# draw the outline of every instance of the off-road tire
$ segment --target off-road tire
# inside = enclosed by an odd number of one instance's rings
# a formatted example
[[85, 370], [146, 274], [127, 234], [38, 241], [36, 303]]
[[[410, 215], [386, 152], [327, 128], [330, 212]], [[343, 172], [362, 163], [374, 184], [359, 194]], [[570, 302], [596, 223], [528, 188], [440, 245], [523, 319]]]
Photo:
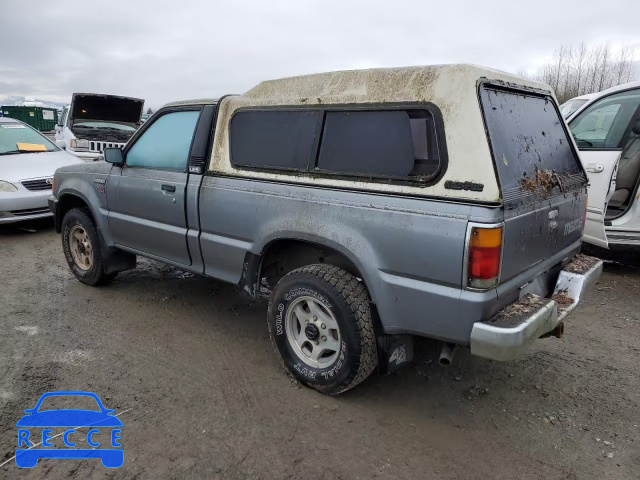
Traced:
[[[78, 280], [88, 285], [94, 286], [107, 284], [116, 277], [117, 273], [106, 274], [104, 273], [100, 239], [93, 219], [88, 209], [84, 208], [72, 208], [63, 217], [61, 228], [61, 233], [62, 245], [65, 258], [71, 271]], [[69, 241], [69, 235], [72, 229], [76, 225], [80, 225], [88, 234], [91, 244], [93, 252], [93, 261], [91, 267], [87, 270], [80, 269], [74, 260], [70, 250]]]
[[[299, 268], [285, 275], [277, 284], [270, 299], [267, 317], [269, 333], [274, 349], [281, 359], [285, 369], [301, 383], [329, 395], [340, 394], [354, 387], [363, 381], [373, 372], [377, 365], [376, 342], [371, 313], [369, 294], [363, 284], [352, 274], [336, 266], [324, 264], [314, 264]], [[310, 296], [327, 308], [335, 318], [340, 328], [340, 351], [335, 361], [326, 368], [314, 368], [301, 361], [290, 345], [284, 323], [288, 305], [301, 296]]]

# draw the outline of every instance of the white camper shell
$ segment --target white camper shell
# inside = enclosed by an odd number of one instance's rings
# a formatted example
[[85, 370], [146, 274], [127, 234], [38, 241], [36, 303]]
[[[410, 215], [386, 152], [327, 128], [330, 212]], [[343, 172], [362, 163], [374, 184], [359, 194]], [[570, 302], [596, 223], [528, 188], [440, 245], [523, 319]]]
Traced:
[[254, 178], [266, 180], [295, 182], [410, 195], [462, 199], [497, 204], [503, 202], [486, 133], [479, 98], [479, 83], [484, 82], [496, 82], [502, 84], [512, 84], [553, 95], [550, 86], [521, 78], [500, 71], [472, 65], [436, 65], [429, 66], [343, 71], [308, 75], [264, 81], [242, 95], [223, 97], [220, 102], [217, 126], [228, 125], [235, 113], [243, 109], [249, 109], [289, 106], [293, 109], [322, 106], [340, 108], [346, 106], [388, 105], [427, 104], [435, 106], [442, 116], [447, 151], [450, 161], [437, 181], [406, 183], [392, 183], [377, 179], [323, 177], [320, 172], [301, 172], [294, 177], [264, 170], [251, 171], [234, 168], [230, 159], [230, 141], [227, 128], [218, 128], [209, 171], [220, 174]]

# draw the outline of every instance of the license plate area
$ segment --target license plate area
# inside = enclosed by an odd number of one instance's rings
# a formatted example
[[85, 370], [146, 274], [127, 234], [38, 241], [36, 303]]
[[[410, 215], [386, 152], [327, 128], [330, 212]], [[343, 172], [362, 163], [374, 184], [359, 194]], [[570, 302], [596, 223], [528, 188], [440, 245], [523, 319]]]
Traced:
[[561, 264], [557, 264], [557, 265], [546, 271], [539, 274], [529, 282], [519, 288], [519, 292], [518, 299], [521, 300], [525, 295], [530, 294], [545, 298], [549, 297], [552, 293], [562, 266]]

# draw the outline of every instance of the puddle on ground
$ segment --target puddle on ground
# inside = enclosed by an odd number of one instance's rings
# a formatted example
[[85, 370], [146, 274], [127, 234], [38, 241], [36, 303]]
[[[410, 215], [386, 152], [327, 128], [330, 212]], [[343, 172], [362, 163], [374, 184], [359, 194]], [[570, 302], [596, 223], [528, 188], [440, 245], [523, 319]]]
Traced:
[[17, 331], [23, 332], [30, 336], [36, 335], [38, 332], [38, 326], [17, 326], [13, 328]]
[[88, 360], [92, 360], [93, 356], [91, 352], [84, 350], [74, 350], [55, 354], [54, 356], [54, 360], [59, 363], [62, 363], [76, 365], [81, 364]]

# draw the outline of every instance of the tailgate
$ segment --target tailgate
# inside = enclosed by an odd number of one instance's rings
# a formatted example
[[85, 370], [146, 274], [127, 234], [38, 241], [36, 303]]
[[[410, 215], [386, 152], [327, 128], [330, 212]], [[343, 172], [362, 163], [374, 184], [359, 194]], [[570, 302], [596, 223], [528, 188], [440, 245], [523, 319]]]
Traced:
[[568, 247], [579, 242], [582, 232], [586, 203], [587, 178], [556, 104], [548, 92], [516, 89], [510, 86], [482, 83], [479, 91], [483, 114], [501, 190], [505, 212], [504, 242], [500, 283], [504, 282], [546, 260], [552, 258]]
[[504, 244], [501, 283], [534, 266], [542, 261], [553, 257], [566, 248], [580, 240], [582, 233], [582, 227], [583, 217], [586, 210], [586, 194], [570, 194], [556, 197], [542, 205], [537, 204], [530, 210], [521, 209], [505, 211]]

